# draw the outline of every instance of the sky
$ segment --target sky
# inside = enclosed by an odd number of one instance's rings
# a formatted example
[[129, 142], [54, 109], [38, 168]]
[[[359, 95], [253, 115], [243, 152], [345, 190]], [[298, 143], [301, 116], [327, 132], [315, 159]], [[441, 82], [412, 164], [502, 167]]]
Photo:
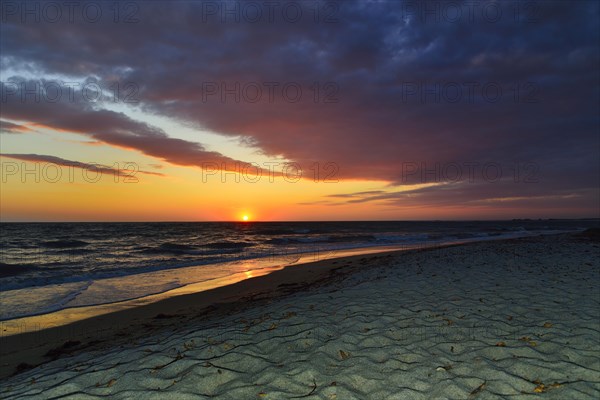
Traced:
[[275, 220], [433, 220], [600, 217], [600, 5], [591, 1], [278, 1], [208, 1], [84, 2], [4, 1], [0, 10], [0, 163], [1, 167], [0, 217], [1, 221], [184, 221]]

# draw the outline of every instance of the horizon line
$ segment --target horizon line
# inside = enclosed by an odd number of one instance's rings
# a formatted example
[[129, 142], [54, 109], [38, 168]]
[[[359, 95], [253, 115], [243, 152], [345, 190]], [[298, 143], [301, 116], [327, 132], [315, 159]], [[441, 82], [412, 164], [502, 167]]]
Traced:
[[51, 221], [4, 221], [0, 220], [0, 224], [7, 223], [238, 223], [242, 224], [261, 223], [303, 223], [318, 222], [322, 223], [341, 222], [496, 222], [519, 221], [557, 221], [600, 220], [600, 217], [559, 218], [516, 218], [494, 219], [434, 219], [428, 220], [424, 219], [406, 220], [399, 219], [365, 220], [252, 220], [248, 221], [238, 220], [221, 220], [217, 221], [203, 220], [138, 220], [130, 221], [124, 220], [102, 221], [85, 220], [77, 221], [67, 221], [63, 220]]

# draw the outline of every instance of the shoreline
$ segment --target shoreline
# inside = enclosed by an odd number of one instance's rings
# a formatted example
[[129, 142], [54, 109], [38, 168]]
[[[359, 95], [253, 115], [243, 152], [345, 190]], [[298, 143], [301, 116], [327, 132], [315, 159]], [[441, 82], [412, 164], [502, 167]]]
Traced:
[[439, 250], [451, 247], [466, 246], [479, 243], [510, 240], [519, 240], [514, 238], [504, 238], [406, 248], [391, 249], [380, 247], [372, 247], [348, 250], [359, 253], [311, 261], [299, 262], [274, 268], [268, 272], [225, 285], [199, 290], [207, 282], [202, 282], [175, 289], [156, 295], [159, 299], [155, 301], [153, 296], [96, 306], [70, 308], [47, 314], [38, 315], [0, 322], [0, 379], [52, 360], [59, 355], [77, 352], [96, 347], [107, 341], [127, 337], [126, 342], [136, 337], [135, 329], [160, 328], [177, 318], [181, 322], [198, 317], [212, 318], [223, 312], [246, 306], [242, 302], [274, 299], [309, 288], [316, 284], [323, 284], [341, 274], [347, 275], [357, 272], [357, 265], [365, 260], [374, 261], [398, 255]]
[[[2, 378], [26, 392], [40, 390], [42, 383], [28, 385], [28, 380], [49, 382], [56, 373], [88, 382], [83, 385], [96, 394], [115, 393], [139, 382], [126, 380], [139, 369], [139, 363], [161, 364], [162, 359], [182, 360], [178, 367], [206, 369], [206, 362], [194, 355], [194, 347], [205, 342], [203, 351], [214, 349], [224, 357], [245, 357], [251, 348], [267, 346], [257, 363], [264, 357], [299, 361], [312, 354], [322, 361], [299, 365], [292, 375], [315, 368], [320, 372], [316, 379], [332, 373], [322, 370], [334, 361], [362, 376], [375, 366], [353, 369], [353, 363], [370, 362], [369, 352], [386, 364], [393, 361], [395, 352], [408, 353], [399, 368], [403, 370], [414, 364], [410, 357], [416, 351], [422, 363], [436, 363], [429, 374], [433, 377], [456, 373], [465, 379], [455, 397], [460, 398], [485, 383], [489, 390], [494, 387], [494, 378], [466, 378], [455, 357], [469, 357], [473, 349], [486, 345], [475, 359], [491, 357], [485, 364], [502, 361], [502, 351], [514, 354], [506, 362], [525, 362], [533, 357], [543, 357], [553, 371], [551, 359], [567, 350], [574, 369], [573, 373], [537, 371], [537, 375], [515, 380], [502, 372], [511, 385], [529, 393], [548, 389], [559, 395], [564, 393], [548, 384], [579, 387], [585, 393], [600, 392], [600, 381], [589, 383], [590, 366], [599, 370], [598, 349], [581, 340], [600, 328], [574, 315], [581, 312], [600, 316], [598, 301], [586, 294], [592, 286], [597, 292], [598, 261], [592, 258], [598, 248], [597, 242], [574, 234], [563, 234], [471, 243], [432, 248], [338, 258], [283, 269], [270, 274], [206, 292], [184, 295], [141, 307], [85, 320], [63, 327], [0, 338], [2, 353]], [[115, 388], [80, 373], [80, 365], [95, 365], [104, 362], [109, 363], [118, 383]], [[260, 381], [258, 375], [239, 375], [235, 370], [254, 369], [255, 365], [223, 360], [212, 361], [221, 367], [224, 378], [234, 374], [247, 383]], [[337, 390], [342, 398], [355, 398], [342, 393], [345, 389], [360, 390], [361, 384], [351, 380], [322, 390]], [[376, 344], [390, 339], [389, 327], [401, 328], [398, 344]], [[176, 377], [158, 386], [165, 388], [182, 381], [186, 370], [177, 370]], [[267, 350], [285, 338], [289, 350]], [[205, 393], [220, 393], [214, 376]], [[304, 342], [319, 349], [317, 353], [305, 353]], [[449, 331], [459, 335], [459, 340], [443, 338]], [[407, 382], [422, 382], [412, 371]], [[22, 373], [8, 379], [20, 363]], [[120, 349], [130, 355], [119, 361]], [[343, 381], [336, 373], [329, 378], [333, 381]], [[42, 367], [27, 371], [32, 365], [41, 363]], [[184, 347], [170, 355], [172, 347], [179, 347]], [[245, 351], [236, 353], [237, 346], [244, 346]], [[538, 377], [547, 385], [534, 384]], [[580, 305], [578, 297], [588, 302]], [[568, 351], [570, 342], [576, 347]], [[300, 328], [308, 324], [313, 329]], [[287, 398], [285, 394], [273, 398]]]
[[[143, 299], [127, 300], [121, 309], [120, 303], [109, 303], [106, 311], [102, 305], [96, 306], [66, 309], [54, 313], [39, 315], [0, 322], [1, 333], [0, 338], [0, 379], [10, 376], [19, 364], [36, 365], [52, 360], [44, 355], [54, 350], [57, 355], [64, 344], [77, 341], [83, 345], [71, 345], [64, 349], [66, 354], [72, 352], [95, 346], [97, 342], [127, 335], [137, 336], [131, 331], [151, 323], [160, 328], [162, 321], [170, 321], [175, 318], [183, 320], [214, 313], [211, 317], [217, 316], [216, 312], [242, 306], [239, 302], [270, 299], [298, 291], [331, 277], [332, 271], [338, 273], [342, 267], [337, 264], [350, 263], [372, 257], [383, 258], [391, 254], [431, 250], [438, 247], [429, 247], [425, 249], [400, 249], [358, 254], [284, 266], [265, 274], [205, 290], [167, 296], [157, 301], [147, 302]], [[69, 318], [74, 318], [72, 322], [64, 324]], [[343, 273], [349, 273], [354, 270], [349, 269]], [[197, 289], [199, 284], [190, 285]], [[29, 369], [24, 365], [21, 370]], [[458, 243], [447, 246], [459, 246]], [[85, 338], [87, 345], [80, 338]]]
[[[121, 299], [96, 304], [68, 305], [72, 300], [79, 300], [80, 294], [68, 301], [66, 307], [0, 319], [0, 337], [40, 330], [76, 322], [83, 319], [146, 305], [172, 297], [205, 291], [234, 284], [243, 280], [267, 275], [275, 271], [304, 264], [358, 255], [376, 254], [383, 252], [398, 252], [433, 248], [489, 241], [508, 240], [519, 238], [572, 233], [577, 231], [552, 231], [544, 233], [529, 233], [518, 236], [495, 236], [406, 244], [361, 246], [356, 247], [311, 251], [281, 255], [269, 256], [206, 264], [194, 265], [178, 268], [152, 271], [135, 274], [91, 280], [104, 285], [108, 282], [116, 281], [117, 287], [122, 280], [147, 279], [156, 279], [154, 275], [167, 273], [173, 275], [169, 277], [160, 276], [161, 280], [168, 279], [175, 279], [179, 276], [186, 275], [205, 274], [204, 269], [210, 268], [214, 270], [220, 267], [230, 269], [235, 265], [250, 264], [231, 274], [212, 278], [204, 276], [197, 281], [191, 281], [170, 289], [142, 294], [136, 297]], [[33, 286], [32, 290], [45, 287]], [[20, 288], [19, 290], [26, 290], [29, 288]], [[293, 261], [286, 260], [294, 257]]]
[[[122, 300], [117, 300], [104, 303], [79, 306], [71, 306], [47, 312], [43, 312], [20, 316], [14, 318], [0, 319], [0, 326], [4, 325], [0, 332], [0, 337], [27, 332], [20, 329], [16, 333], [11, 326], [34, 325], [44, 329], [78, 321], [82, 319], [146, 305], [172, 297], [196, 293], [234, 284], [247, 279], [257, 278], [289, 267], [303, 265], [315, 262], [360, 255], [412, 250], [436, 247], [436, 244], [422, 245], [374, 246], [290, 254], [286, 256], [255, 258], [209, 264], [192, 265], [185, 267], [150, 272], [96, 280], [98, 282], [115, 279], [127, 279], [136, 278], [143, 279], [156, 272], [176, 272], [180, 274], [184, 274], [191, 270], [208, 267], [214, 268], [236, 264], [252, 263], [256, 264], [252, 268], [231, 274], [184, 284], [174, 288]], [[294, 261], [275, 262], [273, 259], [294, 257]], [[46, 325], [47, 321], [55, 325]], [[28, 288], [22, 288], [18, 290], [25, 290]]]

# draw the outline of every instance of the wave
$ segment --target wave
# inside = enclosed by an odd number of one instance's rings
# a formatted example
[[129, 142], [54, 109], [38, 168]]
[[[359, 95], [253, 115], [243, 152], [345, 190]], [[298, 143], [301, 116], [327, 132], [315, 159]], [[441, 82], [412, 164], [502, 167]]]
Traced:
[[293, 229], [278, 229], [272, 228], [274, 229], [259, 229], [256, 231], [250, 233], [257, 235], [265, 235], [269, 236], [284, 235], [294, 234], [295, 233]]
[[378, 239], [372, 235], [359, 235], [327, 236], [323, 235], [323, 236], [290, 237], [268, 239], [265, 243], [278, 245], [297, 244], [301, 244], [320, 243], [324, 244], [333, 243], [358, 242], [365, 243], [372, 243]]
[[229, 249], [244, 248], [251, 247], [255, 245], [254, 243], [242, 242], [213, 242], [207, 244], [201, 247], [204, 247], [216, 249]]
[[148, 254], [164, 254], [187, 255], [195, 255], [199, 256], [206, 255], [212, 255], [222, 253], [233, 253], [241, 251], [246, 248], [254, 246], [254, 243], [240, 242], [213, 242], [201, 245], [189, 245], [188, 244], [170, 243], [164, 243], [156, 247], [148, 247], [138, 250], [138, 252]]
[[9, 264], [0, 262], [0, 278], [16, 276], [20, 275], [24, 273], [30, 272], [33, 270], [37, 269], [37, 266], [32, 265], [28, 264]]
[[197, 247], [188, 245], [176, 243], [172, 243], [166, 242], [168, 243], [163, 243], [158, 247], [162, 250], [171, 251], [177, 251], [175, 252], [182, 251], [192, 251], [196, 249], [196, 248]]
[[58, 254], [77, 255], [83, 255], [93, 253], [97, 250], [95, 250], [87, 248], [64, 248], [51, 252], [53, 254]]
[[42, 247], [53, 248], [74, 248], [87, 246], [91, 243], [83, 241], [74, 239], [64, 240], [57, 240], [42, 242], [41, 245]]

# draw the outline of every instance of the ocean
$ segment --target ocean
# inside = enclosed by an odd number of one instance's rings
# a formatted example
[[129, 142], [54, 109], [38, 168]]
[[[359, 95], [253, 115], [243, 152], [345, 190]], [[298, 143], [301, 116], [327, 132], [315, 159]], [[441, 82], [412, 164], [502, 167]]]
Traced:
[[0, 223], [0, 321], [26, 316], [47, 313], [65, 308], [95, 305], [133, 299], [164, 292], [187, 285], [271, 266], [294, 264], [302, 255], [313, 254], [315, 259], [331, 257], [347, 249], [387, 246], [409, 248], [466, 241], [486, 240], [582, 230], [599, 225], [597, 220], [516, 220], [512, 221], [410, 222], [235, 222], [112, 223]]

